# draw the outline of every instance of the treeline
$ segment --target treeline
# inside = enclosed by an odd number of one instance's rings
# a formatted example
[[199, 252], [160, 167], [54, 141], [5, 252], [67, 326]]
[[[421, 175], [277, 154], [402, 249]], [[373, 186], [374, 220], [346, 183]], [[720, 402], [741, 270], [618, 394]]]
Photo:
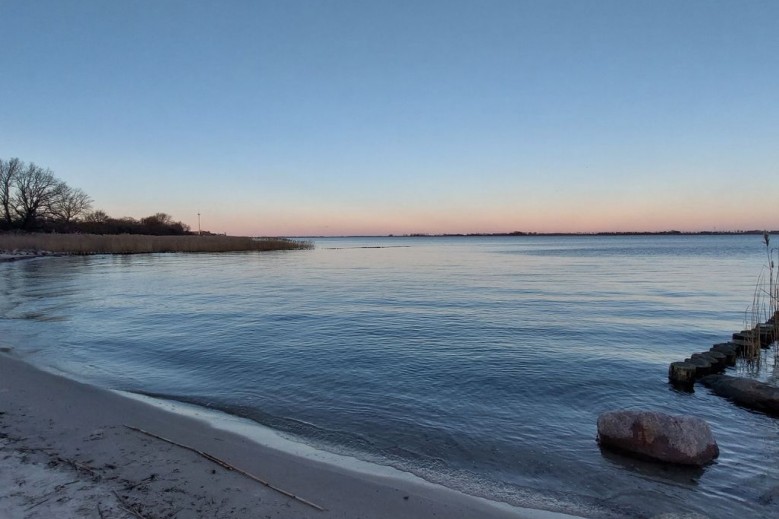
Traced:
[[6, 160], [0, 159], [0, 230], [9, 231], [110, 234], [191, 235], [189, 226], [164, 213], [159, 213], [140, 219], [126, 217], [114, 218], [99, 210], [92, 210], [92, 200], [83, 190], [69, 186], [50, 171], [32, 163], [26, 163], [16, 158]]
[[48, 169], [42, 168], [33, 163], [27, 164], [16, 158], [8, 160], [0, 159], [0, 223], [1, 229], [15, 229], [27, 231], [38, 231], [47, 229], [66, 228], [76, 221], [90, 209], [92, 201], [90, 197], [80, 189], [71, 187], [57, 177]]
[[[98, 210], [87, 213], [81, 220], [77, 221], [74, 227], [75, 231], [92, 234], [126, 234], [163, 235], [183, 235], [192, 234], [188, 225], [178, 221], [174, 221], [172, 217], [163, 212], [139, 219], [135, 219], [130, 217], [112, 218], [102, 211]], [[201, 234], [211, 234], [205, 232]]]

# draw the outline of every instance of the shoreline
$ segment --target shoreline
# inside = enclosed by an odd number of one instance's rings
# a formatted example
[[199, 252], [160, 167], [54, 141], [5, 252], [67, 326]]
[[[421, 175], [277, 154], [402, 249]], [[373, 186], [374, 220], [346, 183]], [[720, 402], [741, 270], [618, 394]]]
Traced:
[[213, 235], [153, 235], [131, 234], [70, 234], [38, 233], [16, 234], [0, 233], [0, 253], [44, 253], [85, 255], [100, 254], [131, 254], [177, 252], [200, 253], [285, 251], [290, 250], [308, 250], [314, 246], [309, 242], [284, 238]]
[[44, 257], [63, 256], [60, 254], [47, 253], [37, 252], [29, 252], [31, 253], [23, 252], [11, 252], [11, 253], [0, 250], [0, 263], [7, 262], [11, 262], [39, 258]]
[[[6, 353], [0, 353], [0, 499], [0, 517], [27, 517], [72, 516], [109, 518], [126, 516], [128, 510], [140, 517], [216, 517], [373, 518], [378, 519], [403, 518], [570, 519], [576, 516], [513, 506], [468, 495], [409, 476], [392, 475], [391, 469], [373, 472], [356, 470], [309, 456], [287, 452], [225, 428], [216, 428], [203, 418], [169, 410], [134, 397], [88, 385], [36, 367]], [[153, 434], [220, 459], [294, 495], [325, 509], [321, 511], [181, 447], [164, 442]], [[143, 434], [126, 426], [151, 432]]]

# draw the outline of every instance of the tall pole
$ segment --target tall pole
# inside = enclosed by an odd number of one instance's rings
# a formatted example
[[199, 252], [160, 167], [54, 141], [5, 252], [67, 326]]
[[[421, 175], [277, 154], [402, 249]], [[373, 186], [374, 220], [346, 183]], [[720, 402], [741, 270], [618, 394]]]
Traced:
[[198, 212], [198, 234], [200, 237], [201, 233], [201, 225], [200, 216], [200, 212]]

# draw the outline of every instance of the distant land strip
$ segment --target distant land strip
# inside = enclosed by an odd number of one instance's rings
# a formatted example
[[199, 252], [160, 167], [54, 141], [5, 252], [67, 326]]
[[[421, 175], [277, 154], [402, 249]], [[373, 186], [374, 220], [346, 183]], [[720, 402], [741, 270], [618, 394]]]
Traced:
[[519, 231], [496, 233], [423, 233], [366, 235], [335, 235], [295, 236], [290, 238], [299, 239], [326, 238], [346, 238], [423, 237], [496, 237], [527, 236], [567, 237], [590, 236], [665, 236], [669, 235], [692, 236], [735, 235], [762, 235], [767, 232], [771, 234], [779, 234], [779, 230], [756, 230], [734, 231], [684, 231], [670, 230], [668, 231], [647, 231], [601, 232], [527, 232]]

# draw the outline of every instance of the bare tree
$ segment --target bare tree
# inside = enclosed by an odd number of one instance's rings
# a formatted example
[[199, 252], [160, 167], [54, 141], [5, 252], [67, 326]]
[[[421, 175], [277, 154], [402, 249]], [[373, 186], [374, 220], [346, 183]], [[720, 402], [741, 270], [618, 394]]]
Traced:
[[65, 183], [57, 179], [50, 170], [41, 168], [32, 162], [18, 172], [14, 180], [16, 191], [14, 208], [19, 220], [20, 227], [25, 230], [30, 230], [37, 225], [39, 216], [50, 216], [53, 204], [67, 187]]
[[0, 206], [2, 206], [2, 214], [3, 226], [10, 228], [13, 223], [13, 218], [15, 213], [13, 203], [14, 197], [12, 191], [15, 183], [16, 177], [24, 165], [18, 158], [13, 158], [7, 161], [0, 159]]
[[167, 226], [173, 224], [174, 222], [173, 218], [169, 215], [162, 212], [158, 212], [151, 216], [145, 217], [141, 219], [141, 224], [152, 227]]
[[63, 183], [60, 187], [49, 209], [51, 213], [56, 219], [62, 223], [69, 224], [81, 216], [86, 215], [87, 211], [91, 208], [92, 200], [84, 191], [78, 188], [71, 188]]
[[91, 208], [92, 200], [83, 190], [71, 187], [57, 177], [48, 169], [44, 169], [32, 163], [25, 163], [16, 158], [8, 160], [0, 159], [0, 229], [45, 230], [72, 230], [72, 224], [85, 215]]
[[95, 210], [84, 215], [84, 221], [91, 223], [98, 223], [102, 224], [107, 222], [111, 219], [106, 212], [102, 210]]
[[190, 230], [189, 226], [180, 222], [175, 221], [171, 216], [165, 213], [160, 212], [141, 219], [140, 224], [143, 228], [143, 232], [155, 235], [168, 235], [187, 234]]

